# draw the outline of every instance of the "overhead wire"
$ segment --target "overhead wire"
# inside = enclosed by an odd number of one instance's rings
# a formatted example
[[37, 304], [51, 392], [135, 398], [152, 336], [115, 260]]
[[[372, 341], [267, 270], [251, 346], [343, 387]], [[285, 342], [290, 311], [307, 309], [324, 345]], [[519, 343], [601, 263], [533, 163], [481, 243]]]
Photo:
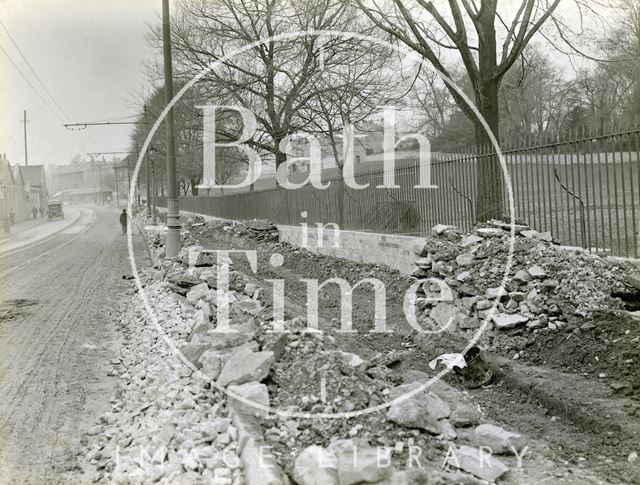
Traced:
[[52, 108], [50, 104], [47, 101], [33, 85], [29, 79], [25, 75], [6, 50], [0, 45], [0, 49], [5, 55], [9, 60], [18, 72], [31, 88], [34, 92], [43, 102], [56, 117], [64, 124], [64, 121], [58, 112]]
[[0, 24], [15, 47], [26, 64], [29, 68], [32, 73], [38, 81], [44, 90], [49, 96], [55, 105], [67, 120], [70, 120], [69, 116], [66, 113], [62, 108], [53, 95], [46, 86], [37, 73], [18, 45], [2, 20], [0, 18]]

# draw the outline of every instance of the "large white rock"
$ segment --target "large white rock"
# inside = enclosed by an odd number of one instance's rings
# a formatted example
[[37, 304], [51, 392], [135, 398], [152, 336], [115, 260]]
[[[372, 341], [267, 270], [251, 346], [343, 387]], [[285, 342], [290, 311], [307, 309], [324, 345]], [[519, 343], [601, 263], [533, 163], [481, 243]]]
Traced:
[[469, 236], [465, 236], [462, 240], [462, 245], [465, 247], [472, 246], [479, 243], [483, 241], [483, 238], [479, 236], [473, 235], [467, 235]]
[[179, 347], [179, 350], [187, 360], [188, 360], [197, 368], [201, 367], [200, 366], [199, 360], [205, 351], [211, 347], [207, 344], [198, 344], [188, 343]]
[[531, 239], [535, 239], [548, 242], [552, 242], [553, 238], [550, 232], [545, 232], [541, 233], [537, 231], [533, 230], [523, 230], [520, 234], [525, 237]]
[[[450, 417], [451, 410], [448, 404], [440, 399], [435, 393], [430, 392], [428, 388], [410, 397], [391, 405], [387, 413], [387, 418], [392, 421], [400, 425], [412, 428], [418, 428], [423, 429], [433, 434], [439, 434], [443, 431], [439, 422], [439, 420]], [[421, 386], [421, 382], [414, 382], [396, 387], [392, 389], [389, 395], [390, 399], [393, 400], [401, 396], [405, 395]]]
[[513, 279], [520, 282], [525, 283], [531, 280], [531, 276], [528, 271], [524, 270], [520, 270], [518, 271], [517, 271]]
[[320, 446], [314, 445], [306, 448], [299, 454], [294, 463], [292, 476], [295, 482], [299, 485], [338, 485], [338, 459], [334, 453]]
[[240, 314], [245, 313], [254, 316], [258, 315], [262, 309], [262, 304], [258, 301], [250, 298], [243, 300], [237, 301], [231, 304], [232, 311]]
[[506, 430], [502, 427], [491, 424], [482, 424], [475, 429], [474, 434], [477, 444], [481, 446], [489, 447], [494, 454], [512, 454], [519, 453], [524, 444], [522, 435], [518, 433], [514, 433]]
[[[198, 308], [194, 313], [193, 316], [194, 328], [201, 326], [201, 325], [208, 326], [210, 322], [209, 318], [206, 316], [205, 312], [202, 308]], [[199, 300], [197, 304], [203, 303], [203, 300]]]
[[520, 234], [526, 238], [531, 239], [537, 238], [537, 237], [539, 233], [538, 231], [531, 229], [527, 230], [523, 230]]
[[496, 298], [500, 298], [506, 295], [508, 293], [507, 292], [504, 287], [491, 287], [493, 288], [488, 288], [485, 292], [485, 296], [486, 298], [491, 300]]
[[231, 384], [241, 384], [253, 381], [261, 381], [267, 376], [274, 361], [274, 356], [272, 351], [253, 352], [242, 349], [232, 355], [224, 366], [217, 381], [218, 384], [225, 387]]
[[268, 389], [266, 385], [258, 382], [250, 382], [240, 385], [231, 385], [226, 389], [230, 392], [250, 402], [245, 403], [229, 394], [229, 400], [232, 406], [248, 414], [259, 416], [266, 416], [269, 410], [253, 406], [249, 403], [254, 403], [262, 406], [268, 408], [270, 403]]
[[456, 262], [459, 266], [463, 266], [464, 267], [472, 265], [475, 259], [474, 255], [470, 253], [465, 253], [458, 255], [456, 258]]
[[200, 299], [204, 298], [209, 291], [209, 287], [208, 287], [207, 283], [202, 283], [192, 287], [191, 290], [187, 293], [186, 298], [188, 302], [195, 306]]
[[194, 336], [190, 339], [192, 343], [208, 343], [212, 349], [221, 350], [239, 346], [249, 342], [255, 334], [255, 324], [253, 318], [249, 317], [237, 320], [236, 318], [231, 319], [226, 327], [219, 326], [215, 329], [202, 333], [195, 332]]
[[[196, 305], [197, 309], [201, 311], [207, 322], [210, 321], [213, 314], [212, 310], [211, 305], [210, 303], [204, 300], [199, 300]], [[195, 315], [194, 318], [195, 320]]]
[[487, 237], [503, 236], [505, 233], [502, 229], [498, 228], [479, 228], [475, 231], [482, 236]]
[[508, 467], [498, 460], [482, 450], [468, 446], [461, 446], [460, 448], [452, 450], [451, 454], [447, 457], [447, 464], [472, 474], [479, 478], [490, 482], [494, 482], [505, 473], [508, 471]]
[[531, 277], [539, 279], [546, 277], [546, 273], [544, 269], [540, 266], [538, 265], [534, 265], [528, 269], [528, 273], [529, 273]]
[[436, 322], [441, 329], [445, 328], [449, 331], [455, 330], [459, 321], [461, 320], [462, 316], [461, 312], [452, 303], [441, 301], [432, 309], [429, 316]]
[[386, 460], [382, 449], [357, 444], [352, 440], [339, 440], [329, 445], [328, 450], [334, 453], [337, 458], [338, 464], [337, 472], [338, 476], [338, 483], [341, 485], [349, 485], [367, 483], [377, 483], [389, 478], [393, 472], [391, 460]]
[[203, 247], [199, 245], [195, 245], [188, 248], [188, 264], [190, 268], [194, 267], [199, 256], [201, 251], [203, 250]]
[[446, 231], [451, 229], [455, 229], [455, 226], [442, 224], [438, 224], [434, 226], [433, 226], [430, 232], [434, 235], [440, 235], [444, 233]]
[[503, 330], [511, 329], [524, 324], [530, 319], [518, 314], [510, 314], [500, 313], [502, 314], [493, 315], [491, 318], [497, 328]]
[[431, 257], [421, 257], [414, 261], [414, 263], [418, 268], [423, 269], [430, 269], [432, 264], [432, 260]]
[[218, 351], [210, 349], [205, 352], [201, 355], [199, 359], [199, 363], [201, 367], [201, 371], [208, 377], [213, 380], [217, 379], [221, 371], [224, 362], [223, 357]]
[[354, 353], [340, 351], [337, 352], [344, 363], [352, 367], [356, 367], [363, 363], [364, 361], [360, 356]]
[[412, 250], [415, 255], [420, 256], [421, 256], [425, 247], [427, 243], [427, 239], [418, 239], [412, 246]]
[[[439, 379], [433, 382], [427, 389], [433, 392], [450, 406], [451, 410], [451, 414], [448, 419], [450, 423], [457, 427], [465, 427], [477, 425], [483, 416], [477, 405], [473, 403], [470, 397], [456, 388]], [[425, 382], [429, 380], [429, 376], [427, 374], [417, 382]]]

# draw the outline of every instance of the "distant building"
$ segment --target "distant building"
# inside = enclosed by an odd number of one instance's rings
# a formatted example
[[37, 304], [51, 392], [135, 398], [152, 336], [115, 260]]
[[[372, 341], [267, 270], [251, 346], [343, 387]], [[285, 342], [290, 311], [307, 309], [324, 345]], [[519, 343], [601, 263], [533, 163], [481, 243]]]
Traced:
[[88, 203], [105, 204], [112, 200], [115, 187], [114, 170], [112, 162], [90, 160], [73, 163], [66, 165], [58, 165], [47, 168], [47, 172], [49, 183], [49, 190], [53, 197], [61, 199], [69, 203]]
[[39, 209], [45, 210], [47, 206], [48, 196], [46, 180], [45, 169], [43, 165], [32, 165], [28, 166], [19, 166], [17, 167], [24, 183], [25, 191], [29, 193], [32, 207]]
[[39, 209], [46, 206], [47, 196], [46, 182], [43, 165], [24, 167], [26, 166], [11, 165], [5, 154], [0, 154], [0, 217], [2, 221], [2, 227], [6, 229], [6, 225], [13, 217], [13, 222], [19, 222], [33, 218], [32, 212], [33, 208]]

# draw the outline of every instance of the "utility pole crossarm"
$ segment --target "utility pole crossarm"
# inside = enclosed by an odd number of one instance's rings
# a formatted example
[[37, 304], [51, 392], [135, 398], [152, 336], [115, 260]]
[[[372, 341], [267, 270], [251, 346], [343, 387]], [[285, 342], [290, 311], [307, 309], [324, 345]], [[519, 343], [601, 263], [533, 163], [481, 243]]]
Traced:
[[145, 125], [149, 123], [142, 121], [120, 121], [118, 122], [92, 122], [72, 123], [64, 124], [63, 126], [68, 129], [75, 127], [79, 127], [85, 130], [89, 126], [93, 126], [116, 125], [124, 125], [141, 124]]

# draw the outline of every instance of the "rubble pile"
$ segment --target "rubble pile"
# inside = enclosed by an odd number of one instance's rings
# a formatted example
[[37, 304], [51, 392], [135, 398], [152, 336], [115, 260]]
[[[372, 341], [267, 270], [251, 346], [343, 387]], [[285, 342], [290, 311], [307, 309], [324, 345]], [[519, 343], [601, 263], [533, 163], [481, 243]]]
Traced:
[[[120, 358], [112, 360], [113, 368], [108, 374], [119, 378], [117, 391], [111, 400], [112, 410], [101, 416], [98, 423], [89, 430], [82, 440], [88, 451], [82, 464], [88, 474], [98, 481], [113, 483], [212, 483], [222, 485], [242, 485], [243, 480], [238, 453], [237, 430], [231, 423], [224, 394], [210, 387], [209, 381], [197, 378], [178, 358], [149, 319], [141, 303], [136, 301], [120, 316], [119, 327], [125, 337]], [[162, 283], [155, 282], [146, 287], [146, 293], [165, 334], [176, 343], [183, 342], [195, 323], [186, 305], [178, 303]]]
[[[468, 396], [441, 381], [410, 398], [394, 404], [380, 412], [342, 419], [293, 418], [284, 414], [269, 413], [267, 408], [303, 413], [348, 413], [379, 405], [415, 390], [420, 382], [399, 383], [389, 376], [389, 365], [397, 360], [396, 352], [391, 352], [388, 359], [378, 356], [370, 361], [338, 349], [334, 330], [309, 331], [303, 318], [296, 317], [277, 323], [282, 331], [277, 331], [269, 308], [265, 306], [260, 290], [241, 273], [233, 270], [231, 259], [214, 260], [211, 253], [196, 245], [184, 248], [173, 263], [165, 263], [155, 277], [163, 280], [166, 288], [185, 296], [182, 309], [194, 323], [179, 350], [218, 387], [228, 389], [234, 407], [260, 419], [266, 440], [277, 460], [297, 483], [334, 483], [338, 485], [357, 483], [417, 483], [426, 479], [435, 479], [434, 483], [462, 480], [472, 483], [477, 479], [493, 480], [507, 472], [510, 467], [498, 458], [490, 458], [493, 468], [482, 466], [483, 457], [462, 459], [447, 470], [441, 470], [442, 456], [450, 446], [462, 456], [481, 452], [480, 448], [495, 437], [473, 432], [483, 420], [483, 415]], [[409, 446], [419, 446], [426, 456], [419, 465], [406, 466]], [[309, 458], [321, 453], [335, 463], [335, 470], [315, 467]], [[218, 288], [219, 265], [228, 266], [229, 290], [225, 292]], [[380, 468], [376, 457], [380, 448], [391, 449], [388, 464]], [[229, 307], [229, 321], [218, 321], [218, 309], [225, 304]], [[325, 482], [318, 482], [327, 472], [331, 478]], [[223, 332], [220, 325], [227, 325], [232, 332]], [[514, 434], [498, 428], [506, 436], [513, 438]]]
[[[286, 332], [272, 332], [275, 328], [270, 309], [265, 307], [261, 290], [241, 273], [233, 270], [231, 259], [217, 260], [217, 254], [204, 250], [190, 239], [173, 261], [161, 261], [150, 276], [154, 283], [146, 288], [161, 291], [159, 301], [172, 301], [168, 293], [181, 300], [180, 306], [167, 312], [182, 322], [170, 332], [182, 355], [206, 377], [192, 398], [178, 394], [190, 410], [192, 405], [201, 406], [201, 389], [214, 402], [226, 402], [220, 390], [227, 388], [231, 407], [245, 413], [253, 414], [261, 420], [264, 436], [275, 457], [297, 483], [314, 483], [313, 471], [296, 468], [295, 458], [310, 446], [329, 447], [338, 458], [337, 485], [352, 483], [370, 483], [393, 480], [387, 483], [409, 483], [407, 477], [434, 473], [450, 477], [462, 472], [438, 470], [440, 454], [457, 435], [449, 413], [442, 417], [442, 428], [421, 428], [414, 422], [396, 422], [397, 408], [348, 420], [293, 419], [267, 411], [266, 407], [310, 413], [326, 413], [349, 412], [384, 403], [396, 390], [398, 382], [383, 379], [384, 359], [366, 363], [357, 355], [339, 351], [332, 331], [309, 332], [305, 320], [299, 317], [278, 322]], [[433, 463], [425, 461], [416, 470], [403, 470], [408, 448], [403, 443], [420, 444], [422, 449], [432, 450]], [[198, 426], [227, 409], [222, 403], [210, 417], [206, 411], [200, 413], [201, 420], [189, 415], [179, 426], [188, 429], [196, 451], [200, 448], [200, 439], [191, 435], [200, 431]], [[377, 467], [375, 446], [396, 446], [393, 466]], [[229, 278], [228, 292], [218, 288], [220, 265], [227, 267]], [[480, 412], [473, 408], [466, 413], [474, 417], [469, 421], [453, 421], [459, 426], [479, 423]], [[153, 250], [160, 254], [165, 233], [148, 236], [158, 244]], [[218, 308], [228, 304], [229, 319], [218, 321]], [[360, 459], [356, 466], [349, 464], [348, 452], [356, 450]], [[174, 380], [176, 386], [184, 385], [181, 379], [195, 379], [183, 365], [182, 373], [187, 377]], [[194, 470], [181, 469], [183, 473], [195, 472], [204, 473], [208, 468], [203, 466]], [[403, 413], [412, 406], [409, 400], [403, 402]], [[418, 398], [413, 405], [424, 411], [424, 406]], [[450, 395], [451, 402], [448, 410], [458, 409]], [[148, 377], [139, 382], [141, 386], [148, 386]], [[176, 361], [160, 353], [163, 361]], [[464, 473], [465, 479], [473, 481], [473, 475]], [[233, 332], [221, 332], [223, 324]], [[323, 392], [318, 386], [321, 380], [325, 383]], [[243, 453], [240, 448], [237, 453], [242, 463]], [[207, 444], [216, 448], [217, 441]], [[164, 345], [158, 336], [157, 345]], [[155, 436], [147, 430], [146, 436]]]
[[451, 331], [475, 331], [489, 314], [494, 302], [498, 300], [497, 309], [491, 317], [491, 324], [496, 331], [525, 328], [531, 331], [575, 331], [587, 330], [593, 325], [590, 320], [596, 312], [621, 310], [624, 304], [611, 293], [625, 291], [625, 278], [634, 270], [631, 262], [594, 256], [578, 248], [568, 248], [554, 244], [549, 233], [539, 233], [524, 226], [517, 226], [512, 265], [506, 285], [501, 289], [511, 239], [508, 225], [496, 223], [489, 227], [478, 228], [473, 234], [466, 234], [452, 226], [439, 225], [432, 228], [432, 236], [416, 247], [416, 270], [412, 276], [417, 279], [436, 278], [445, 282], [452, 292], [444, 291], [433, 280], [424, 285], [416, 303], [426, 325], [435, 328], [447, 327]]
[[200, 229], [200, 234], [212, 231], [218, 231], [222, 230], [233, 236], [246, 237], [261, 242], [278, 242], [279, 234], [276, 225], [269, 221], [265, 220], [232, 221], [220, 219], [206, 222]]
[[[213, 413], [202, 412], [202, 422], [191, 416], [180, 424], [198, 434], [203, 423], [226, 417], [228, 407], [257, 416], [271, 454], [297, 484], [410, 483], [494, 482], [514, 470], [525, 438], [489, 422], [469, 394], [440, 381], [422, 390], [417, 389], [430, 375], [414, 371], [399, 376], [391, 370], [404, 351], [396, 349], [367, 361], [356, 354], [340, 350], [334, 328], [310, 331], [301, 316], [275, 322], [260, 287], [232, 267], [231, 260], [204, 249], [185, 231], [186, 244], [176, 259], [157, 265], [151, 287], [182, 302], [167, 313], [183, 321], [171, 331], [182, 355], [205, 377], [200, 387], [216, 407]], [[416, 248], [416, 279], [442, 278], [452, 291], [448, 299], [434, 282], [426, 282], [416, 303], [424, 322], [464, 330], [476, 330], [496, 299], [500, 300], [492, 322], [495, 331], [506, 336], [514, 329], [578, 331], [579, 319], [596, 311], [621, 308], [611, 291], [622, 288], [630, 263], [599, 258], [553, 245], [550, 236], [518, 226], [511, 280], [500, 290], [510, 239], [505, 229], [494, 225], [466, 235], [451, 226], [435, 226], [432, 237]], [[238, 223], [217, 220], [204, 223], [197, 231], [220, 231], [257, 240], [277, 240], [276, 227], [265, 221]], [[270, 408], [301, 413], [347, 413], [342, 419], [317, 419], [294, 417], [266, 411]], [[352, 412], [382, 404], [417, 390], [417, 394], [369, 414], [350, 416]], [[156, 255], [162, 254], [164, 233], [149, 234]], [[228, 291], [223, 291], [218, 282], [221, 265], [228, 269]], [[417, 464], [406, 465], [416, 446], [423, 457]], [[218, 311], [228, 305], [229, 319], [219, 322]], [[205, 406], [199, 390], [191, 399], [198, 406]], [[217, 440], [206, 443], [216, 450], [225, 445]], [[181, 469], [181, 473], [208, 471], [207, 465], [195, 470]], [[233, 428], [229, 423], [230, 447], [235, 446]], [[239, 472], [232, 468], [230, 479], [241, 481]], [[389, 460], [379, 461], [381, 449], [388, 451]], [[230, 392], [228, 406], [222, 388]], [[438, 355], [424, 355], [425, 360], [437, 359]], [[235, 449], [242, 463], [242, 449]], [[195, 378], [182, 369], [189, 380]]]

